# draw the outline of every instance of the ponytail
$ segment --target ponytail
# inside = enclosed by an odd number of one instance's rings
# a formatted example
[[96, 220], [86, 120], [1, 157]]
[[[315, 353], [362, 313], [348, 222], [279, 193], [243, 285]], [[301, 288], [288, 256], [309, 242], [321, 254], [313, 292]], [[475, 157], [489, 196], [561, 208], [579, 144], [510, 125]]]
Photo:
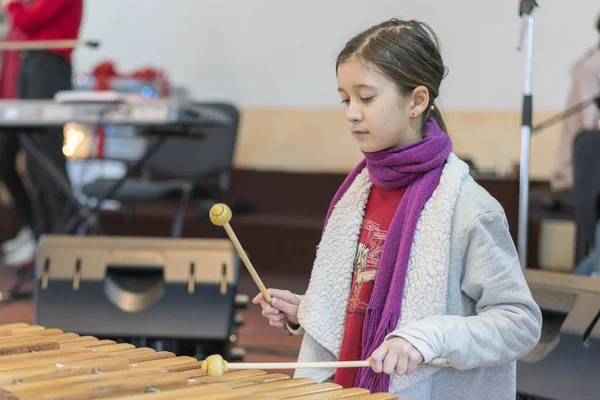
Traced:
[[423, 116], [421, 124], [421, 131], [423, 136], [425, 135], [424, 128], [426, 122], [428, 118], [433, 118], [438, 125], [441, 131], [448, 133], [446, 125], [441, 112], [438, 106], [434, 104], [429, 106], [429, 107]]
[[432, 110], [429, 116], [435, 120], [442, 131], [448, 133], [446, 125], [441, 112], [437, 105], [434, 105]]

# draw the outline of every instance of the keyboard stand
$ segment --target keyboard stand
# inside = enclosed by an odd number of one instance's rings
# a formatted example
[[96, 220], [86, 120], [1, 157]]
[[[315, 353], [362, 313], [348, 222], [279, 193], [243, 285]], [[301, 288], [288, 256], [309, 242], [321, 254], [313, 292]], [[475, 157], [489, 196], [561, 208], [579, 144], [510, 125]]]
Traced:
[[[160, 148], [167, 138], [166, 134], [159, 134], [157, 140], [151, 144], [142, 156], [134, 164], [129, 166], [124, 176], [116, 181], [113, 185], [102, 197], [97, 200], [97, 203], [93, 209], [89, 209], [84, 204], [78, 203], [87, 210], [83, 214], [81, 213], [74, 215], [65, 223], [64, 233], [68, 233], [74, 230], [77, 225], [82, 222], [86, 225], [86, 228], [92, 228], [92, 234], [100, 234], [98, 213], [103, 201], [112, 197], [132, 174], [135, 171], [141, 168], [152, 155]], [[91, 216], [93, 222], [91, 226], [89, 225], [89, 217]]]
[[[189, 106], [186, 101], [174, 99], [155, 100], [157, 101], [133, 103], [67, 103], [50, 100], [10, 100], [0, 101], [0, 129], [8, 133], [17, 134], [20, 142], [27, 153], [47, 172], [48, 176], [68, 198], [70, 202], [63, 207], [75, 207], [75, 212], [57, 221], [51, 233], [60, 234], [100, 234], [101, 230], [98, 215], [102, 202], [114, 195], [135, 170], [140, 169], [170, 136], [192, 136], [203, 138], [203, 133], [191, 132], [192, 128], [217, 126], [229, 123], [229, 117], [210, 107]], [[135, 126], [141, 129], [143, 135], [158, 137], [135, 163], [129, 167], [124, 177], [118, 180], [92, 208], [83, 203], [74, 195], [70, 183], [31, 138], [30, 133], [54, 126], [62, 127], [69, 122], [77, 122], [85, 124]]]
[[[68, 180], [61, 174], [59, 170], [38, 147], [27, 132], [18, 133], [19, 140], [25, 150], [40, 167], [44, 169], [50, 178], [69, 199], [71, 203], [63, 205], [64, 207], [75, 206], [77, 210], [76, 215], [78, 219], [84, 222], [88, 232], [99, 233], [99, 222], [95, 214], [91, 213], [88, 207], [81, 203], [73, 193], [72, 189]], [[74, 226], [69, 229], [62, 229], [59, 223], [54, 228], [52, 233], [72, 234]]]
[[[55, 227], [52, 233], [61, 234], [71, 234], [75, 232], [83, 233], [82, 229], [88, 234], [101, 234], [102, 230], [99, 220], [98, 214], [103, 201], [112, 197], [132, 174], [135, 171], [141, 168], [165, 142], [168, 137], [174, 135], [165, 133], [165, 129], [158, 128], [145, 128], [142, 134], [147, 135], [156, 136], [157, 140], [151, 142], [151, 143], [142, 156], [132, 164], [128, 166], [127, 170], [123, 177], [117, 180], [105, 194], [97, 200], [95, 207], [91, 208], [81, 202], [73, 193], [70, 184], [59, 171], [56, 167], [37, 146], [33, 140], [24, 132], [19, 134], [19, 140], [25, 149], [43, 169], [49, 173], [51, 178], [59, 187], [62, 192], [69, 197], [70, 203], [76, 207], [77, 211], [62, 224], [60, 220]], [[200, 140], [204, 135], [194, 132], [194, 136]], [[181, 126], [180, 135], [185, 135], [184, 130], [187, 126]], [[192, 127], [188, 125], [186, 130]]]

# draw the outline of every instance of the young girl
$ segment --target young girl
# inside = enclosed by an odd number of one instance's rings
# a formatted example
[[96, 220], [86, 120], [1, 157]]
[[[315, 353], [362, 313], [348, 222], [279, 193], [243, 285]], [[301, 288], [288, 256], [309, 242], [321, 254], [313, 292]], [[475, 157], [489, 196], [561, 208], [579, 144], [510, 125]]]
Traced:
[[[445, 71], [436, 36], [425, 23], [392, 19], [365, 31], [348, 42], [338, 57], [336, 66], [339, 90], [350, 130], [365, 158], [350, 173], [332, 201], [306, 293], [302, 296], [278, 289], [269, 289], [274, 301], [270, 307], [259, 293], [252, 302], [261, 304], [271, 325], [283, 327], [292, 334], [304, 335], [298, 361], [325, 361], [371, 359], [371, 368], [349, 369], [298, 369], [295, 374], [322, 382], [329, 379], [345, 387], [361, 387], [421, 399], [514, 399], [516, 392], [516, 361], [534, 348], [541, 334], [541, 313], [526, 284], [502, 207], [470, 177], [468, 167], [452, 153], [450, 140], [441, 115], [434, 103]], [[451, 364], [446, 367], [420, 365], [436, 358], [448, 358]]]

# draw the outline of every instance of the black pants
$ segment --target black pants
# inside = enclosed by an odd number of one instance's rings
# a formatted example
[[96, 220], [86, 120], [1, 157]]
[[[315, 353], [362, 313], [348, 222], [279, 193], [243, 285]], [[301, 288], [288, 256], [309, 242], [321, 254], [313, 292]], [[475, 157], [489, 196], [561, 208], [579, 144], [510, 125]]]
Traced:
[[[19, 81], [19, 95], [21, 99], [53, 99], [57, 92], [72, 89], [72, 69], [69, 61], [62, 57], [48, 51], [29, 51], [23, 53], [22, 63]], [[32, 194], [36, 225], [34, 228], [37, 234], [53, 232], [59, 219], [64, 216], [63, 212], [69, 208], [68, 197], [61, 192], [50, 176], [36, 161], [31, 155], [27, 154], [26, 166], [33, 189]], [[63, 128], [50, 128], [43, 131], [30, 132], [30, 136], [37, 146], [57, 168], [68, 183], [68, 178], [66, 170], [66, 159], [62, 151], [64, 139]]]
[[11, 195], [13, 205], [17, 212], [23, 225], [28, 227], [33, 230], [34, 228], [32, 207], [30, 197], [26, 190], [19, 174], [16, 169], [16, 157], [20, 148], [19, 140], [16, 133], [0, 133], [0, 182], [3, 182]]

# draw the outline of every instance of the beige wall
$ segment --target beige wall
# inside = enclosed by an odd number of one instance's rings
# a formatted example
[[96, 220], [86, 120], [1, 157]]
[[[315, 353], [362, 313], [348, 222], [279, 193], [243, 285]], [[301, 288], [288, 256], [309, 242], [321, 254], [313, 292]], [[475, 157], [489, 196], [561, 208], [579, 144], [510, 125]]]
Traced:
[[[244, 108], [238, 146], [235, 157], [235, 165], [240, 168], [298, 171], [335, 172], [346, 172], [360, 159], [361, 155], [347, 129], [341, 109], [307, 108], [300, 109], [284, 108]], [[448, 111], [444, 113], [456, 154], [472, 158], [479, 167], [504, 171], [520, 159], [521, 116], [519, 111]], [[560, 125], [556, 125], [541, 133], [534, 135], [531, 142], [531, 178], [544, 180], [549, 178], [560, 132]], [[539, 111], [534, 116], [534, 121], [541, 121], [551, 116], [553, 112]]]

